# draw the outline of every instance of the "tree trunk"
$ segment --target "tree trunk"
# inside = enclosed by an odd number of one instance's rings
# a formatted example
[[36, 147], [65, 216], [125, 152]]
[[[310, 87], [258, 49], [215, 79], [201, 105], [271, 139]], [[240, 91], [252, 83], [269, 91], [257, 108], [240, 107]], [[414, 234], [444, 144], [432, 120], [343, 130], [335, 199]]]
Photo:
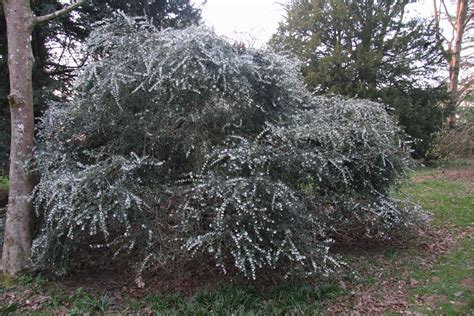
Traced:
[[468, 0], [458, 0], [457, 4], [456, 17], [455, 39], [453, 48], [452, 53], [451, 66], [452, 70], [450, 76], [450, 83], [449, 87], [454, 96], [457, 96], [458, 91], [459, 75], [461, 55], [462, 46], [462, 42], [464, 34], [466, 17], [467, 17]]
[[11, 138], [9, 184], [9, 195], [5, 228], [5, 234], [2, 259], [4, 272], [10, 275], [15, 275], [24, 269], [29, 261], [31, 248], [33, 217], [30, 197], [33, 187], [33, 179], [26, 166], [28, 160], [32, 154], [34, 133], [32, 73], [33, 59], [30, 36], [33, 25], [34, 17], [31, 11], [29, 0], [4, 0], [3, 4], [7, 27], [8, 63], [10, 78], [10, 93], [8, 97], [9, 101], [11, 117]]
[[[462, 43], [463, 38], [464, 34], [466, 17], [467, 17], [468, 0], [457, 0], [454, 42], [451, 53], [452, 53], [451, 58], [449, 62], [449, 90], [451, 97], [451, 101], [456, 109], [458, 100], [458, 93], [459, 77], [461, 57]], [[448, 122], [451, 126], [455, 124], [455, 114], [451, 114], [448, 118]]]
[[29, 262], [31, 250], [33, 227], [33, 214], [31, 202], [31, 196], [33, 189], [33, 179], [28, 170], [27, 164], [32, 155], [34, 135], [33, 94], [32, 78], [33, 56], [31, 42], [31, 34], [34, 27], [37, 23], [46, 22], [59, 16], [68, 13], [85, 2], [85, 0], [80, 0], [73, 4], [47, 15], [37, 17], [32, 13], [29, 0], [3, 0], [3, 5], [7, 28], [8, 61], [10, 84], [9, 102], [11, 117], [11, 137], [9, 183], [9, 194], [2, 260], [4, 272], [9, 275], [15, 275], [25, 269]]

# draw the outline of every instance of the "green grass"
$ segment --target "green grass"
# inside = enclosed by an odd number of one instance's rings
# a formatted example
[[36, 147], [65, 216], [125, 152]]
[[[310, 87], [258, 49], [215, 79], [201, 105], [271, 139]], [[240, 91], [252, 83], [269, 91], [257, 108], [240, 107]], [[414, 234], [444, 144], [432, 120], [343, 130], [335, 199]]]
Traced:
[[222, 286], [216, 289], [202, 289], [193, 296], [189, 298], [185, 298], [179, 295], [174, 294], [168, 295], [152, 295], [145, 298], [143, 305], [134, 299], [129, 302], [129, 311], [136, 311], [144, 305], [160, 315], [253, 315], [267, 315], [271, 314], [275, 315], [292, 314], [313, 314], [321, 311], [321, 303], [325, 300], [340, 295], [341, 291], [338, 286], [332, 285], [317, 287], [295, 283], [291, 283], [283, 286], [277, 287], [269, 293], [260, 293], [256, 288], [247, 286], [227, 285]]
[[[125, 299], [125, 303], [120, 306], [114, 306], [109, 296], [105, 293], [101, 295], [94, 295], [80, 288], [69, 294], [59, 287], [45, 284], [42, 277], [33, 277], [27, 275], [14, 279], [8, 279], [9, 286], [17, 286], [18, 292], [27, 289], [32, 293], [43, 293], [49, 297], [48, 303], [39, 310], [42, 314], [52, 314], [59, 311], [67, 311], [68, 315], [82, 315], [86, 314], [99, 315], [106, 313], [133, 314], [152, 313], [158, 315], [304, 315], [311, 315], [323, 312], [322, 303], [340, 295], [342, 291], [337, 285], [333, 284], [314, 286], [297, 282], [292, 282], [273, 288], [266, 288], [263, 292], [251, 285], [245, 285], [225, 284], [212, 289], [202, 288], [192, 296], [186, 297], [179, 294], [153, 294], [139, 300], [133, 298]], [[0, 302], [0, 315], [21, 312], [21, 304], [29, 297], [20, 298], [12, 303]]]
[[[459, 315], [474, 311], [474, 290], [464, 285], [461, 281], [474, 278], [474, 270], [472, 265], [474, 261], [474, 240], [471, 238], [467, 238], [461, 242], [461, 249], [455, 251], [444, 257], [429, 271], [419, 269], [414, 271], [413, 277], [418, 280], [427, 280], [428, 282], [413, 290], [413, 294], [420, 294], [437, 297], [437, 311], [446, 314]], [[426, 312], [426, 309], [422, 311]]]
[[[420, 285], [410, 291], [412, 303], [418, 294], [433, 301], [435, 305], [434, 310], [428, 306], [418, 306], [414, 309], [419, 312], [435, 314], [454, 315], [470, 314], [474, 312], [474, 290], [463, 283], [467, 280], [472, 279], [474, 275], [474, 241], [472, 236], [467, 236], [453, 249], [435, 263], [431, 270], [417, 267], [413, 268], [411, 277], [419, 281]], [[407, 185], [401, 190], [410, 196], [413, 201], [419, 204], [425, 209], [431, 212], [433, 216], [432, 227], [448, 224], [454, 230], [465, 229], [474, 225], [474, 198], [472, 184], [458, 180], [441, 179], [431, 179]], [[466, 169], [471, 169], [473, 165], [471, 160], [461, 162], [451, 162], [443, 169], [458, 168], [462, 166]], [[439, 174], [439, 168], [428, 168], [414, 173], [414, 177], [426, 176]]]
[[[436, 160], [428, 164], [428, 168], [425, 168], [429, 171], [431, 171], [436, 168], [439, 169], [444, 169], [444, 170], [448, 169], [459, 168], [470, 169], [474, 169], [474, 159], [453, 159], [445, 160], [447, 159], [442, 159], [440, 160]], [[418, 173], [421, 170], [417, 170]]]
[[410, 196], [412, 201], [420, 205], [426, 210], [433, 214], [433, 225], [438, 225], [447, 223], [451, 223], [458, 227], [463, 227], [472, 226], [474, 222], [474, 196], [466, 194], [467, 190], [466, 184], [460, 181], [436, 180], [425, 180], [425, 181], [405, 186], [402, 191]]

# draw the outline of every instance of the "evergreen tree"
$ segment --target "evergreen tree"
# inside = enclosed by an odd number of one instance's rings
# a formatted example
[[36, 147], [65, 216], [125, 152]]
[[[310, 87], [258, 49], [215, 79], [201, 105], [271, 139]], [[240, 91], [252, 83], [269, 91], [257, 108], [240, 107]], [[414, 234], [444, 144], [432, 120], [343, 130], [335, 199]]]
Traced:
[[[444, 100], [446, 96], [442, 93], [443, 83], [437, 76], [437, 71], [443, 61], [442, 49], [437, 43], [435, 33], [427, 21], [415, 20], [405, 21], [403, 13], [408, 0], [364, 0], [360, 1], [344, 0], [293, 0], [287, 7], [287, 16], [272, 39], [271, 44], [276, 50], [291, 52], [303, 61], [303, 72], [308, 86], [318, 94], [331, 93], [382, 101], [396, 109], [397, 113], [411, 112], [411, 115], [399, 115], [400, 121], [403, 126], [418, 126], [409, 130], [412, 137], [423, 140], [422, 144], [414, 145], [418, 155], [422, 155], [431, 139], [431, 134], [441, 126], [441, 111], [438, 106], [439, 100]], [[423, 114], [418, 116], [416, 111], [410, 112], [421, 104], [425, 107]]]
[[136, 0], [132, 2], [127, 0], [91, 0], [91, 4], [83, 9], [85, 21], [87, 22], [86, 28], [91, 23], [111, 16], [113, 12], [119, 10], [130, 16], [145, 16], [151, 19], [153, 23], [157, 28], [162, 29], [170, 27], [175, 28], [182, 28], [193, 24], [197, 24], [200, 20], [200, 10], [192, 5], [190, 0]]

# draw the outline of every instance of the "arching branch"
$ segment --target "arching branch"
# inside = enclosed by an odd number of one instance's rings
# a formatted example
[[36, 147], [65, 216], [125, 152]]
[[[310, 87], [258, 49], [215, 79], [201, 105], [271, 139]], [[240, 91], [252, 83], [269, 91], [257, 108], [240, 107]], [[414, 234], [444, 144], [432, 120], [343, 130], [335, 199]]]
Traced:
[[63, 15], [67, 14], [85, 3], [85, 0], [79, 0], [72, 4], [67, 6], [62, 9], [46, 15], [34, 17], [33, 24], [36, 25], [36, 24], [46, 22]]

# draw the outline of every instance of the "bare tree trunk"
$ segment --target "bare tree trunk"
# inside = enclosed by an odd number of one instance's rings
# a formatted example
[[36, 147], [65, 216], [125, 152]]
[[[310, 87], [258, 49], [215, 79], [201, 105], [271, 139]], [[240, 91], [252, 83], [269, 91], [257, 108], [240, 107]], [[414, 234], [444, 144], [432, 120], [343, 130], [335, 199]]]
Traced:
[[31, 33], [36, 23], [45, 22], [63, 14], [66, 14], [84, 2], [84, 0], [79, 1], [72, 5], [48, 15], [37, 17], [33, 15], [30, 5], [30, 0], [3, 0], [3, 5], [7, 27], [8, 61], [10, 80], [10, 93], [8, 97], [11, 115], [11, 142], [9, 180], [9, 194], [2, 260], [4, 273], [11, 275], [15, 275], [24, 270], [30, 260], [33, 226], [33, 213], [30, 199], [33, 188], [33, 179], [27, 168], [27, 163], [32, 154], [34, 134], [33, 97], [32, 77], [33, 57], [31, 43]]
[[[460, 101], [459, 88], [459, 77], [461, 62], [461, 58], [462, 44], [468, 22], [472, 19], [472, 13], [468, 16], [469, 6], [469, 0], [456, 0], [456, 11], [454, 16], [450, 15], [448, 8], [444, 0], [439, 0], [439, 7], [437, 4], [437, 0], [433, 0], [436, 32], [439, 41], [443, 38], [447, 45], [446, 54], [447, 52], [447, 61], [449, 73], [449, 80], [448, 91], [450, 95], [450, 103], [454, 110], [454, 113], [448, 116], [448, 123], [450, 126], [454, 125], [456, 120], [455, 111]], [[442, 10], [450, 26], [451, 30], [451, 36], [448, 38], [442, 35], [440, 27], [440, 22], [442, 14]]]
[[[451, 101], [456, 109], [459, 100], [458, 95], [459, 76], [461, 59], [462, 42], [464, 34], [466, 17], [467, 17], [468, 0], [458, 0], [457, 2], [456, 15], [454, 39], [454, 44], [451, 50], [451, 54], [449, 62], [449, 87], [448, 87], [451, 97]], [[455, 113], [448, 117], [448, 125], [454, 125], [456, 121]]]
[[33, 98], [32, 75], [33, 58], [30, 38], [34, 17], [31, 11], [29, 0], [4, 0], [3, 4], [7, 27], [8, 55], [8, 62], [10, 78], [10, 93], [8, 97], [9, 101], [11, 117], [11, 138], [9, 184], [9, 194], [2, 261], [4, 272], [10, 275], [14, 275], [23, 270], [27, 264], [30, 257], [32, 234], [33, 217], [30, 197], [33, 187], [33, 180], [26, 167], [27, 161], [32, 155], [34, 126], [33, 119]]

